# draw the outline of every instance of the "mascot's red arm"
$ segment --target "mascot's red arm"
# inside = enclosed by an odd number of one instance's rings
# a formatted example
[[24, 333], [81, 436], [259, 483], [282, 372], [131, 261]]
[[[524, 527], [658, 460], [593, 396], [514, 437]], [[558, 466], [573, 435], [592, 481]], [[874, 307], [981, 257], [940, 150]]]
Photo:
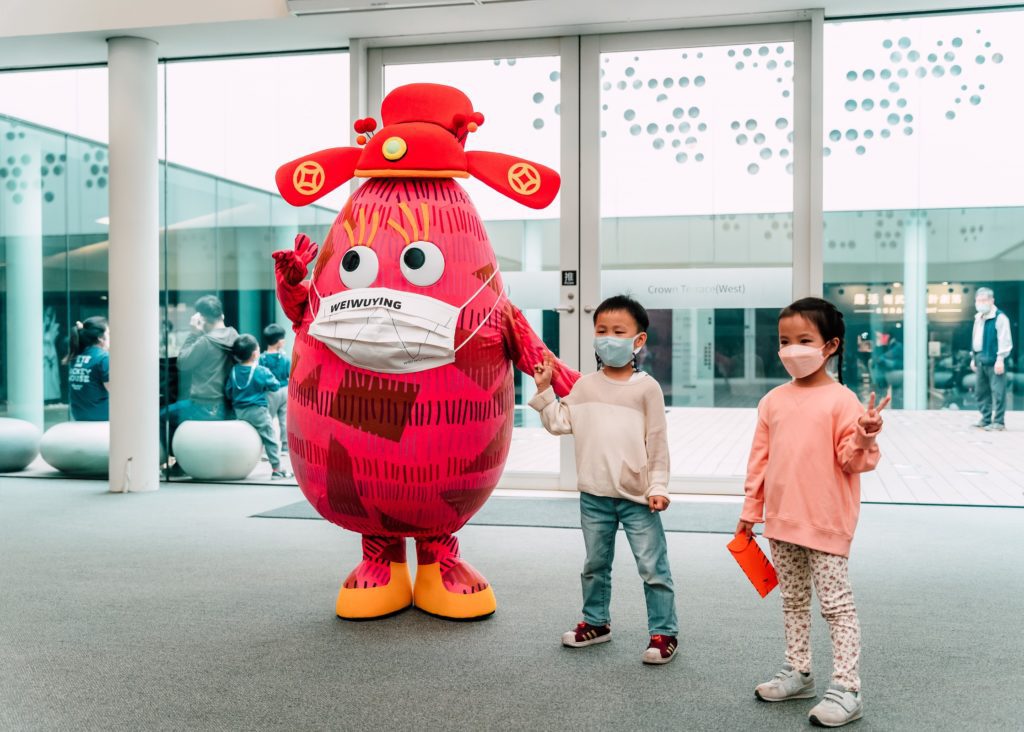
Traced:
[[318, 245], [314, 243], [303, 233], [296, 236], [294, 249], [273, 252], [278, 299], [285, 314], [292, 323], [294, 328], [298, 328], [302, 323], [308, 307], [308, 299], [309, 283], [305, 281], [309, 263], [317, 257]]
[[[534, 331], [520, 310], [508, 302], [503, 319], [504, 342], [509, 356], [518, 369], [532, 377], [535, 365], [542, 362], [545, 353], [549, 350]], [[570, 368], [556, 357], [554, 361], [552, 387], [559, 397], [565, 397], [582, 374]]]

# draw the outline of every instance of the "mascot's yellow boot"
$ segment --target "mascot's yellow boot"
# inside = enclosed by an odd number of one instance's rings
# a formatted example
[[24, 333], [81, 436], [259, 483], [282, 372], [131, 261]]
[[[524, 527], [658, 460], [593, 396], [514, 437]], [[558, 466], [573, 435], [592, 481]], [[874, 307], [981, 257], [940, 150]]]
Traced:
[[412, 584], [408, 564], [404, 562], [381, 563], [364, 561], [351, 573], [339, 591], [336, 604], [336, 613], [338, 617], [348, 620], [368, 620], [381, 618], [393, 615], [406, 609], [412, 605], [413, 599]]
[[419, 564], [414, 589], [414, 601], [417, 608], [431, 615], [453, 620], [481, 620], [493, 614], [496, 609], [496, 600], [492, 589], [483, 577], [467, 563], [459, 560], [454, 567], [447, 568], [443, 577], [440, 563]]

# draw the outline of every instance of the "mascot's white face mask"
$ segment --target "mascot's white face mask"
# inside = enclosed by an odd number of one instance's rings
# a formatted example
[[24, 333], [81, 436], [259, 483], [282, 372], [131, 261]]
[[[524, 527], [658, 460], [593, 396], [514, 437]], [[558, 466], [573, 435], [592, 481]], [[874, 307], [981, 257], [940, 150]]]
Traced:
[[343, 360], [355, 366], [382, 373], [398, 374], [419, 372], [454, 362], [456, 354], [484, 325], [503, 298], [499, 297], [474, 331], [459, 345], [455, 346], [455, 333], [459, 315], [490, 283], [498, 273], [497, 268], [461, 308], [422, 294], [379, 287], [350, 289], [321, 299], [314, 284], [311, 289], [319, 297], [319, 308], [308, 332]]

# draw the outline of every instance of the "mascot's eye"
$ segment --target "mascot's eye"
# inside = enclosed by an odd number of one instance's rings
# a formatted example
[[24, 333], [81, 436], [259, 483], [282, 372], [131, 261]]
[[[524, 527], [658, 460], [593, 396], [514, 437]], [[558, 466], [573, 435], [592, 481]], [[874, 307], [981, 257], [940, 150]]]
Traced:
[[444, 257], [441, 251], [435, 244], [425, 241], [415, 241], [407, 246], [402, 252], [400, 265], [403, 274], [410, 283], [423, 287], [431, 285], [439, 280], [444, 271], [445, 265]]
[[350, 289], [364, 288], [369, 286], [376, 280], [379, 270], [379, 261], [375, 252], [367, 246], [357, 246], [348, 250], [343, 256], [340, 268], [340, 277], [345, 286]]

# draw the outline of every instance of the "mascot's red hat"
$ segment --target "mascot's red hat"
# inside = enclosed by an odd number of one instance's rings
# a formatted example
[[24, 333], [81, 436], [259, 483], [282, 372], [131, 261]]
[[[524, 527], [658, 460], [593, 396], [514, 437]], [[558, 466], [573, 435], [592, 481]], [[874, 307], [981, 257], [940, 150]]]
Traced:
[[471, 101], [464, 93], [452, 87], [435, 84], [411, 84], [394, 89], [383, 101], [381, 111], [383, 127], [374, 134], [378, 123], [372, 118], [357, 120], [354, 127], [363, 148], [349, 147], [323, 150], [287, 163], [278, 169], [275, 180], [282, 195], [291, 205], [300, 206], [312, 203], [354, 177], [451, 178], [473, 176], [504, 195], [531, 208], [544, 208], [555, 198], [560, 185], [559, 175], [551, 168], [520, 158], [499, 153], [464, 150], [465, 141], [484, 121], [483, 115], [473, 110]]

